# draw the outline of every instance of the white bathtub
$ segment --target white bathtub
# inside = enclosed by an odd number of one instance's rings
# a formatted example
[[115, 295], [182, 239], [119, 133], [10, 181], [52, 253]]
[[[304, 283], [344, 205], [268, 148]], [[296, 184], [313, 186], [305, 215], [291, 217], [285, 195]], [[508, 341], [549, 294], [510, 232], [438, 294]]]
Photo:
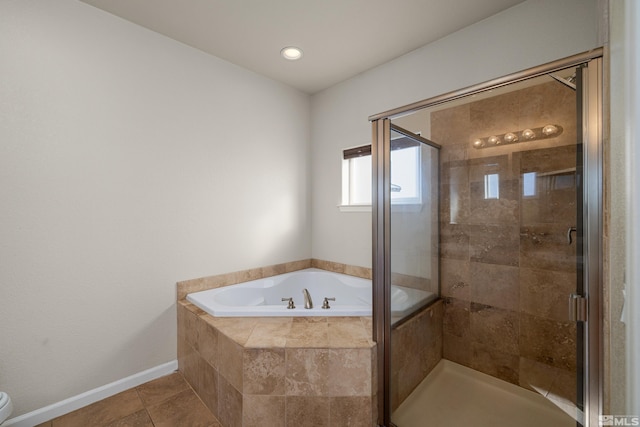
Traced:
[[[294, 272], [219, 288], [194, 293], [187, 295], [187, 300], [213, 316], [222, 317], [333, 316], [372, 316], [372, 292], [370, 280], [311, 268]], [[397, 286], [392, 286], [392, 315], [397, 318], [406, 315], [435, 298], [434, 293]], [[304, 309], [303, 289], [308, 289], [313, 303], [313, 309]], [[293, 298], [296, 309], [287, 309], [287, 301], [282, 301], [283, 298]], [[325, 297], [335, 298], [335, 301], [329, 301], [330, 309], [321, 309]]]

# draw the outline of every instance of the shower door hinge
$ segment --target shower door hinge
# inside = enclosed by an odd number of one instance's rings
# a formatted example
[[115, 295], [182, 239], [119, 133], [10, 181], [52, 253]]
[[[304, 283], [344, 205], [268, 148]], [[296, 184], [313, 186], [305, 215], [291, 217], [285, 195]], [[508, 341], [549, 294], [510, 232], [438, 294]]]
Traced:
[[579, 322], [579, 321], [584, 322], [587, 320], [587, 299], [583, 296], [575, 294], [570, 294], [569, 299], [569, 320]]

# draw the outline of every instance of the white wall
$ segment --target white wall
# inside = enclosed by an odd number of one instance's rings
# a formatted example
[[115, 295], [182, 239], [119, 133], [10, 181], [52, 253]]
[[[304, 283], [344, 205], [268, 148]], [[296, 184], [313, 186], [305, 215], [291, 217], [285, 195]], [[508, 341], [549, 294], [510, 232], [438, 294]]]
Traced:
[[175, 281], [310, 257], [309, 195], [309, 96], [166, 38], [74, 0], [2, 0], [0, 10], [0, 390], [11, 393], [16, 416], [125, 377], [176, 358]]
[[[488, 80], [597, 47], [597, 5], [595, 0], [529, 0], [505, 11], [317, 94], [312, 99], [312, 254], [316, 258], [363, 266], [371, 266], [371, 213], [339, 212], [336, 207], [340, 202], [340, 157], [342, 148], [370, 143], [371, 131], [367, 116]], [[388, 27], [380, 31], [394, 31], [394, 22], [390, 22]]]

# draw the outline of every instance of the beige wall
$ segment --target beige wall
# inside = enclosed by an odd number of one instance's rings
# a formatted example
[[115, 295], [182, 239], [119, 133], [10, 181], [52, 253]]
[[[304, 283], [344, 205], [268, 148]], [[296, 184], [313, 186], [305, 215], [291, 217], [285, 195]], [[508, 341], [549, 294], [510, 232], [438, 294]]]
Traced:
[[7, 0], [0, 2], [0, 232], [0, 390], [10, 393], [15, 406], [13, 417], [176, 359], [175, 283], [179, 280], [310, 258], [308, 177], [309, 96], [149, 31], [75, 0]]

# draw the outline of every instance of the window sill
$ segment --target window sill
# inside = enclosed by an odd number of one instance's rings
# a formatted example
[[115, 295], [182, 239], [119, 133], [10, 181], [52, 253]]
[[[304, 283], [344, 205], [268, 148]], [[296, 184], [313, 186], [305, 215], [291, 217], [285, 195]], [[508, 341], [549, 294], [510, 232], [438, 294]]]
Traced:
[[338, 205], [340, 212], [371, 212], [372, 210], [372, 206], [370, 205]]

